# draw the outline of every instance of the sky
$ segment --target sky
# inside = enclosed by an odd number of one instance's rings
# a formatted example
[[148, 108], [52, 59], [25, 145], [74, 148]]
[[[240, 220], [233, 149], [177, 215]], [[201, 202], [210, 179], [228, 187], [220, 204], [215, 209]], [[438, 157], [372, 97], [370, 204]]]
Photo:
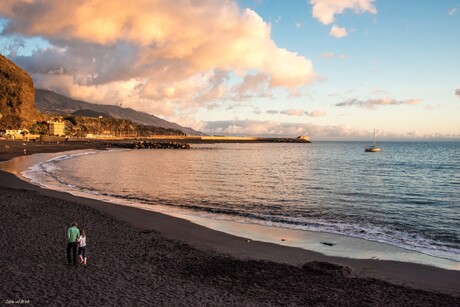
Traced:
[[37, 88], [49, 89], [72, 98], [103, 104], [113, 104], [145, 112], [209, 134], [230, 135], [288, 136], [309, 135], [312, 140], [370, 140], [375, 127], [378, 140], [460, 140], [460, 0], [148, 0], [88, 0], [72, 1], [50, 0], [0, 0], [0, 52], [28, 71], [33, 78]]

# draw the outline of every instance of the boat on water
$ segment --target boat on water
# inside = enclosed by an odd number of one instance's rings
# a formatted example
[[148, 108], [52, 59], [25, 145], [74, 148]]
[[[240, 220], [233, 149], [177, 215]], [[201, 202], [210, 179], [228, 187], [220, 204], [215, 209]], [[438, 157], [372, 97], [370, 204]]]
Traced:
[[368, 146], [365, 148], [365, 152], [380, 152], [381, 150], [381, 148], [377, 147], [376, 144], [375, 132], [375, 128], [374, 127], [374, 132], [373, 145]]

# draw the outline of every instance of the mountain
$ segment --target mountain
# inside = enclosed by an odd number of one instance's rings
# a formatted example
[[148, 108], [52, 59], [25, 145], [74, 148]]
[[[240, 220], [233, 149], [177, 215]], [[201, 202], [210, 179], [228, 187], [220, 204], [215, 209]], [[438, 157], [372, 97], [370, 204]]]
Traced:
[[28, 127], [34, 123], [41, 116], [35, 108], [35, 94], [33, 81], [29, 74], [14, 63], [2, 55], [0, 55], [0, 129], [20, 129]]
[[105, 113], [95, 111], [88, 109], [80, 109], [82, 110], [78, 110], [72, 113], [72, 115], [77, 116], [90, 117], [97, 118], [101, 117], [102, 118], [114, 118], [109, 115]]
[[[178, 129], [189, 135], [204, 135], [203, 133], [187, 127], [183, 127], [175, 123], [170, 122], [144, 112], [139, 112], [129, 108], [124, 108], [113, 105], [103, 105], [90, 103], [83, 101], [77, 100], [61, 95], [49, 90], [39, 89], [35, 89], [35, 102], [36, 106], [41, 112], [55, 114], [75, 114], [75, 112], [81, 111], [85, 114], [96, 114], [117, 119], [128, 119], [138, 124], [173, 129]], [[92, 111], [94, 113], [88, 113]], [[90, 117], [95, 117], [91, 115]]]

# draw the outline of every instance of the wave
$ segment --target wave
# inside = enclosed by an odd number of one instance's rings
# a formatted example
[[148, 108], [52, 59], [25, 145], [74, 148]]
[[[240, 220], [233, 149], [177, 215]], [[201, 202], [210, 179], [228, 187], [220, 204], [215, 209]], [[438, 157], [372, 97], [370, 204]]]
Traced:
[[460, 244], [448, 234], [443, 241], [430, 237], [425, 234], [401, 229], [396, 229], [375, 223], [351, 221], [344, 216], [333, 218], [323, 216], [319, 218], [315, 212], [311, 216], [301, 215], [286, 215], [246, 211], [241, 208], [231, 208], [231, 206], [221, 206], [223, 202], [202, 201], [198, 203], [180, 202], [167, 199], [153, 198], [147, 195], [143, 198], [142, 195], [109, 193], [91, 188], [69, 183], [61, 173], [60, 162], [66, 160], [99, 153], [97, 150], [83, 153], [64, 155], [39, 163], [22, 174], [34, 183], [49, 188], [62, 190], [74, 194], [125, 205], [135, 206], [139, 204], [146, 206], [156, 211], [189, 214], [211, 219], [233, 221], [248, 224], [255, 224], [272, 227], [338, 234], [387, 244], [405, 249], [420, 252], [432, 256], [456, 261], [460, 261]]

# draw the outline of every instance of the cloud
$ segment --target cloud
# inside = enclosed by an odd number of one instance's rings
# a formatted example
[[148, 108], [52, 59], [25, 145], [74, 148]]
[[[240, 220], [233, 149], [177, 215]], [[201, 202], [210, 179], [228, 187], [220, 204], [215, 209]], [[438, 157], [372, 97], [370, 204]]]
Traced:
[[335, 54], [332, 52], [324, 52], [319, 56], [322, 58], [327, 60], [331, 59], [335, 57]]
[[286, 110], [280, 111], [280, 114], [284, 114], [290, 116], [301, 116], [305, 114], [305, 111], [301, 109], [288, 109]]
[[348, 55], [346, 54], [336, 54], [333, 52], [323, 52], [319, 57], [326, 60], [331, 60], [329, 59], [337, 58], [341, 60], [347, 59], [348, 57]]
[[342, 38], [347, 36], [348, 34], [347, 30], [346, 29], [342, 27], [338, 27], [337, 25], [333, 25], [333, 26], [328, 34], [337, 38]]
[[458, 10], [455, 6], [454, 8], [450, 9], [448, 13], [449, 17], [450, 16], [454, 15], [457, 11]]
[[459, 97], [460, 99], [460, 89], [456, 89], [455, 91], [455, 95]]
[[[79, 89], [79, 98], [102, 103], [103, 97], [96, 92], [117, 92], [122, 102], [145, 111], [160, 110], [165, 105], [170, 112], [178, 108], [194, 108], [205, 105], [216, 99], [232, 98], [232, 89], [237, 90], [240, 98], [250, 96], [265, 95], [275, 88], [284, 88], [292, 92], [314, 81], [316, 77], [311, 60], [277, 46], [271, 37], [271, 26], [251, 9], [241, 10], [234, 0], [221, 1], [207, 0], [194, 1], [138, 0], [132, 5], [123, 0], [89, 0], [73, 1], [47, 0], [35, 1], [23, 0], [17, 1], [5, 0], [0, 7], [0, 15], [9, 20], [2, 34], [6, 36], [42, 37], [50, 44], [48, 48], [34, 51], [31, 56], [21, 56], [13, 59], [35, 76], [38, 87], [50, 87], [68, 95]], [[228, 85], [229, 75], [235, 79], [232, 85]], [[132, 89], [126, 94], [126, 88]]]
[[[227, 121], [209, 121], [202, 124], [202, 130], [208, 134], [253, 136], [280, 137], [296, 137], [300, 135], [308, 135], [313, 142], [321, 140], [364, 140], [369, 141], [372, 136], [371, 129], [360, 129], [345, 125], [335, 125], [325, 126], [309, 123], [296, 123], [268, 121], [246, 120], [231, 120]], [[423, 139], [428, 140], [451, 139], [460, 139], [460, 134], [444, 134], [440, 133], [422, 134], [415, 131], [403, 132], [391, 132], [379, 130], [379, 140], [408, 140]]]
[[342, 14], [345, 10], [350, 9], [357, 13], [361, 13], [368, 12], [376, 15], [377, 11], [373, 4], [374, 0], [310, 0], [310, 4], [313, 6], [312, 13], [313, 17], [317, 19], [322, 23], [326, 25], [333, 23], [335, 19], [335, 15]]
[[216, 121], [206, 122], [202, 130], [209, 134], [219, 134], [240, 135], [263, 136], [289, 136], [294, 137], [307, 134], [309, 125], [308, 124], [286, 123], [282, 123], [271, 121], [241, 120], [234, 120], [230, 121]]
[[310, 112], [300, 109], [289, 109], [281, 111], [273, 110], [269, 110], [265, 112], [268, 114], [273, 115], [278, 114], [282, 114], [290, 116], [301, 116], [305, 115], [311, 117], [322, 117], [326, 115], [326, 112], [322, 110], [318, 109]]
[[322, 110], [318, 109], [310, 112], [305, 112], [305, 114], [311, 117], [324, 117], [326, 114], [326, 112]]
[[402, 105], [409, 105], [411, 106], [419, 104], [423, 100], [419, 99], [397, 100], [385, 97], [384, 98], [374, 99], [362, 100], [354, 99], [350, 99], [337, 104], [335, 105], [342, 107], [354, 106], [366, 108], [373, 109], [379, 106]]
[[269, 90], [271, 79], [270, 75], [259, 73], [254, 75], [248, 74], [244, 77], [243, 81], [232, 88], [231, 93], [231, 99], [234, 100], [239, 101], [255, 97], [266, 97], [270, 96]]
[[296, 137], [300, 135], [308, 135], [314, 140], [333, 140], [356, 139], [369, 139], [370, 135], [370, 131], [350, 127], [346, 125], [334, 126], [324, 126], [308, 123], [297, 123], [268, 121], [246, 120], [230, 120], [228, 121], [209, 121], [204, 123], [203, 127], [203, 131], [209, 134], [239, 135], [254, 136]]

